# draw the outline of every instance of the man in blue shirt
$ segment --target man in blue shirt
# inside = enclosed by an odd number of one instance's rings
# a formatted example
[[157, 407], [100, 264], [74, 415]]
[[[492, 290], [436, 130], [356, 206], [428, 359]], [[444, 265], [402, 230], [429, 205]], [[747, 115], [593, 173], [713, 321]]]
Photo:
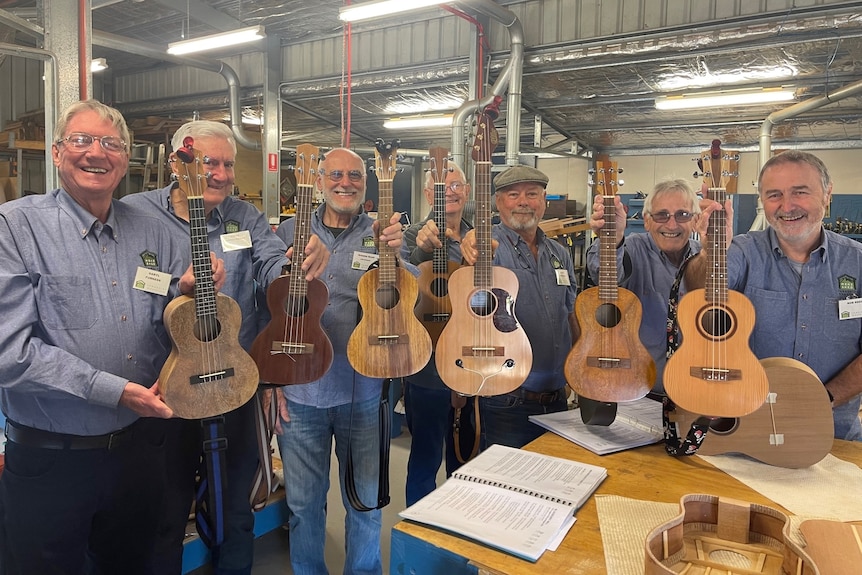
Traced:
[[[520, 448], [543, 434], [545, 430], [527, 420], [529, 415], [561, 411], [567, 408], [568, 389], [564, 375], [564, 362], [580, 332], [574, 314], [576, 283], [571, 255], [562, 245], [544, 235], [538, 224], [544, 215], [547, 177], [542, 171], [526, 166], [514, 166], [497, 175], [494, 181], [497, 207], [502, 221], [492, 229], [495, 248], [492, 264], [512, 270], [518, 278], [519, 289], [515, 307], [515, 315], [529, 338], [533, 355], [532, 368], [525, 382], [514, 392], [503, 395], [479, 398], [483, 446], [497, 443]], [[475, 242], [470, 233], [461, 246], [465, 261], [472, 265], [476, 260]]]
[[[645, 232], [626, 235], [626, 211], [618, 195], [614, 197], [617, 238], [617, 265], [619, 286], [630, 290], [640, 300], [643, 312], [639, 332], [640, 339], [656, 363], [656, 380], [653, 391], [663, 392], [663, 373], [667, 358], [667, 332], [668, 298], [682, 261], [700, 251], [700, 242], [691, 238], [700, 210], [698, 198], [686, 181], [677, 179], [659, 182], [645, 199], [643, 213]], [[597, 234], [605, 225], [603, 196], [597, 195], [594, 201], [590, 224], [592, 231]], [[587, 268], [594, 282], [598, 283], [600, 237], [587, 250]], [[686, 292], [684, 282], [680, 289], [680, 296]]]
[[[399, 213], [394, 213], [387, 227], [380, 232], [380, 223], [363, 212], [366, 187], [365, 161], [350, 149], [338, 148], [328, 152], [319, 167], [317, 186], [323, 191], [324, 203], [311, 215], [311, 229], [330, 251], [331, 257], [321, 278], [329, 288], [329, 302], [321, 322], [332, 343], [334, 356], [331, 368], [321, 379], [307, 384], [283, 386], [278, 397], [286, 399], [286, 407], [280, 406], [282, 431], [277, 437], [284, 468], [286, 498], [290, 512], [290, 562], [295, 575], [319, 575], [328, 573], [324, 558], [326, 535], [326, 509], [333, 438], [341, 472], [340, 486], [346, 513], [345, 535], [346, 557], [343, 573], [382, 574], [380, 542], [381, 510], [358, 511], [349, 504], [344, 478], [349, 448], [352, 455], [356, 493], [365, 506], [373, 506], [377, 503], [380, 447], [378, 411], [382, 388], [382, 380], [362, 376], [353, 369], [347, 358], [347, 341], [357, 325], [359, 309], [357, 285], [364, 272], [377, 256], [376, 238], [394, 248], [400, 248], [402, 236]], [[295, 222], [294, 218], [283, 221], [276, 233], [286, 242], [293, 241]]]
[[[835, 438], [862, 441], [859, 413], [862, 388], [862, 319], [852, 311], [859, 305], [862, 288], [862, 245], [851, 239], [824, 229], [822, 222], [832, 191], [832, 183], [826, 167], [820, 159], [810, 153], [792, 150], [774, 156], [761, 168], [758, 187], [769, 229], [734, 236], [727, 252], [728, 288], [743, 292], [755, 307], [756, 321], [750, 340], [752, 350], [758, 358], [789, 357], [807, 364], [823, 382], [832, 401]], [[706, 277], [706, 249], [705, 245], [703, 251], [689, 263], [685, 278], [691, 290]], [[702, 200], [703, 218], [722, 206], [710, 200]]]
[[[26, 197], [0, 206], [0, 308], [5, 326], [0, 333], [0, 408], [7, 417], [6, 467], [0, 479], [0, 570], [6, 575], [25, 575], [57, 573], [141, 573], [153, 547], [164, 486], [164, 429], [159, 418], [171, 418], [172, 412], [160, 399], [156, 382], [171, 347], [162, 319], [164, 308], [176, 293], [183, 249], [151, 213], [112, 200], [112, 194], [128, 168], [129, 131], [120, 113], [92, 99], [69, 106], [58, 119], [52, 151], [62, 187], [46, 194]], [[180, 292], [192, 293], [195, 279], [190, 268], [179, 281]], [[224, 281], [224, 268], [215, 260], [213, 279], [217, 288]]]
[[[238, 342], [246, 351], [250, 348], [264, 321], [270, 317], [261, 294], [273, 279], [278, 278], [287, 262], [285, 243], [273, 233], [263, 214], [252, 205], [233, 196], [235, 173], [236, 143], [230, 128], [222, 123], [210, 121], [192, 121], [181, 126], [172, 138], [173, 153], [170, 158], [173, 174], [180, 176], [190, 171], [194, 176], [195, 166], [182, 164], [176, 153], [190, 135], [193, 139], [193, 149], [203, 154], [206, 177], [198, 190], [193, 189], [195, 178], [187, 187], [203, 196], [209, 247], [225, 262], [227, 277], [220, 292], [236, 300], [242, 313]], [[229, 444], [226, 451], [225, 530], [223, 542], [211, 549], [214, 575], [249, 575], [253, 564], [254, 518], [249, 500], [254, 476], [259, 464], [258, 439], [255, 426], [258, 397], [254, 397], [244, 405], [225, 414], [224, 431]], [[169, 422], [172, 440], [168, 447], [170, 487], [166, 494], [167, 504], [161, 527], [159, 544], [151, 562], [151, 575], [180, 574], [182, 566], [183, 540], [194, 490], [202, 446], [201, 421], [176, 419]], [[123, 200], [161, 218], [162, 224], [179, 242], [189, 246], [189, 208], [185, 191], [174, 182], [165, 188], [126, 196]], [[304, 271], [310, 279], [323, 271], [329, 254], [316, 236], [312, 236], [305, 251]], [[185, 263], [191, 263], [191, 249], [185, 251]]]

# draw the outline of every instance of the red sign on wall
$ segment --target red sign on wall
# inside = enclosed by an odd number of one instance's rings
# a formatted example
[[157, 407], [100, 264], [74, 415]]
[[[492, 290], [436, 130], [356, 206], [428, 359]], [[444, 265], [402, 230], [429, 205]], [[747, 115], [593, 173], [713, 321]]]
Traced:
[[268, 172], [277, 172], [279, 167], [279, 161], [278, 154], [274, 153], [270, 153], [268, 156]]

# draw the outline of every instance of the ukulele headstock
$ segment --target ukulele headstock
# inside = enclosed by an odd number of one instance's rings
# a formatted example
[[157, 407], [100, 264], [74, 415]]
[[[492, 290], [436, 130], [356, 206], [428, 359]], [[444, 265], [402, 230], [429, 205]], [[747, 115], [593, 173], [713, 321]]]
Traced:
[[433, 147], [429, 149], [429, 160], [430, 166], [429, 168], [432, 180], [436, 184], [444, 184], [448, 172], [454, 171], [449, 165], [449, 153], [445, 148], [439, 147]]
[[396, 139], [388, 142], [379, 137], [375, 142], [375, 171], [378, 181], [393, 181], [397, 170], [398, 149], [400, 145], [400, 140]]
[[202, 152], [194, 148], [194, 137], [188, 136], [183, 139], [183, 146], [174, 151], [175, 161], [178, 165], [175, 174], [179, 186], [186, 197], [193, 197], [202, 196], [207, 184], [206, 159]]
[[296, 149], [296, 164], [294, 169], [297, 186], [312, 187], [318, 175], [319, 152], [319, 148], [311, 144], [299, 144]]

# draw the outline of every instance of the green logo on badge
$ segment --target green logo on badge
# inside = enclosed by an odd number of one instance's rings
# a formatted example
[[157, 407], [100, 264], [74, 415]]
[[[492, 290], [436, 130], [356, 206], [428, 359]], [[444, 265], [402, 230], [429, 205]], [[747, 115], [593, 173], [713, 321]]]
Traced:
[[839, 291], [846, 292], [856, 292], [856, 279], [847, 275], [843, 275], [838, 278], [839, 286]]
[[140, 256], [143, 262], [143, 266], [150, 269], [158, 269], [158, 263], [157, 256], [154, 252], [146, 251], [142, 253], [141, 252]]
[[362, 245], [363, 247], [372, 248], [376, 247], [376, 245], [373, 236], [366, 236], [362, 241]]
[[225, 231], [227, 233], [235, 233], [240, 231], [240, 227], [239, 222], [235, 221], [226, 221], [224, 225]]

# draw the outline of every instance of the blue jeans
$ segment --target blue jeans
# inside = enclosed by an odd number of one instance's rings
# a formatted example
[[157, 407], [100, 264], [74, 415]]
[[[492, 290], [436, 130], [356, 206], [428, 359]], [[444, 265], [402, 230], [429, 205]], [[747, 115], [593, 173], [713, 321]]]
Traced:
[[286, 498], [291, 514], [289, 522], [291, 566], [295, 575], [317, 575], [328, 574], [324, 559], [324, 545], [326, 537], [326, 507], [333, 436], [338, 461], [342, 502], [346, 510], [345, 531], [346, 553], [345, 574], [383, 574], [380, 545], [381, 511], [358, 512], [351, 507], [345, 494], [344, 477], [347, 461], [348, 435], [350, 439], [357, 493], [366, 506], [376, 506], [378, 491], [379, 459], [379, 398], [367, 401], [328, 408], [318, 408], [288, 401], [290, 422], [283, 424], [284, 433], [277, 437], [284, 468]]
[[560, 394], [560, 398], [549, 404], [543, 405], [536, 401], [531, 401], [509, 395], [503, 395], [488, 397], [481, 397], [479, 401], [481, 420], [482, 450], [493, 444], [499, 444], [519, 448], [536, 439], [545, 433], [545, 429], [529, 421], [527, 416], [562, 411], [567, 409], [567, 399], [564, 394]]
[[858, 396], [849, 402], [833, 409], [834, 434], [836, 439], [840, 439], [858, 441], [862, 441], [862, 429], [859, 418], [860, 399]]

